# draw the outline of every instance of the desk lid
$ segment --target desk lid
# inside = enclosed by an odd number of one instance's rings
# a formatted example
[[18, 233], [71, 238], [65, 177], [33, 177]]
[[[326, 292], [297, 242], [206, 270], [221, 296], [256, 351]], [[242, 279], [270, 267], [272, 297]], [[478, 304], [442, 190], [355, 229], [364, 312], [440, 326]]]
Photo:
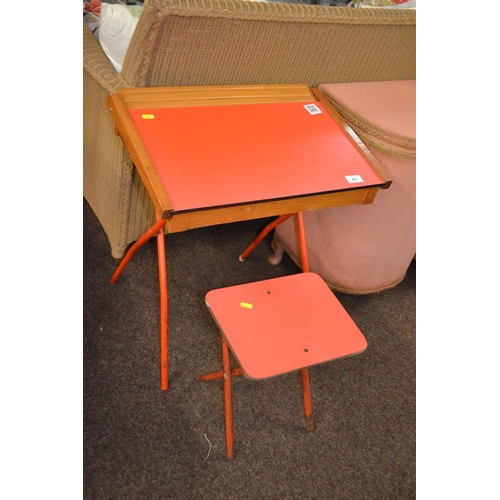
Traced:
[[164, 108], [141, 108], [128, 110], [176, 212], [284, 198], [296, 196], [384, 185], [386, 181], [381, 177], [320, 102], [300, 102]]

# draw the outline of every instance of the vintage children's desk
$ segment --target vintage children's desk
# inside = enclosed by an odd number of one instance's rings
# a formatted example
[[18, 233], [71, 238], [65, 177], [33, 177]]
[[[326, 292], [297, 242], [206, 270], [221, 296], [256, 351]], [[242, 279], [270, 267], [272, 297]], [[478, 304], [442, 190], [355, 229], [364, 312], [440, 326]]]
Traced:
[[151, 238], [157, 236], [160, 289], [160, 357], [161, 389], [168, 390], [167, 284], [164, 231], [172, 233], [205, 226], [275, 216], [279, 216], [273, 223], [269, 224], [240, 257], [243, 261], [269, 231], [291, 215], [297, 215], [303, 270], [308, 271], [308, 266], [302, 212], [336, 206], [372, 203], [379, 189], [388, 188], [392, 181], [375, 159], [318, 89], [310, 89], [304, 85], [255, 85], [249, 86], [175, 87], [122, 89], [108, 97], [107, 104], [116, 128], [135, 164], [155, 207], [157, 222], [128, 251], [111, 279], [111, 283], [115, 282], [135, 252]]

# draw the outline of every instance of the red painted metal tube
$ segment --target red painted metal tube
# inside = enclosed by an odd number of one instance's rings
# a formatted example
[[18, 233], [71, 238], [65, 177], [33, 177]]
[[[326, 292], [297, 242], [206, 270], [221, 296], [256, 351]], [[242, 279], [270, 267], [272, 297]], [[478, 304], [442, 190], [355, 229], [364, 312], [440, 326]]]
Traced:
[[163, 228], [166, 222], [156, 213], [156, 222], [128, 251], [124, 257], [110, 280], [111, 285], [115, 283], [135, 253], [147, 242], [153, 237], [157, 236], [158, 259], [160, 290], [160, 374], [161, 390], [168, 390], [168, 330], [167, 326], [168, 308], [166, 266], [166, 259], [164, 233]]
[[309, 272], [309, 265], [306, 242], [304, 224], [303, 215], [302, 211], [296, 214], [297, 221], [300, 249], [302, 268], [303, 272]]
[[[207, 381], [223, 379], [224, 377], [224, 373], [223, 371], [219, 371], [203, 375], [197, 377], [198, 380], [203, 381]], [[234, 368], [231, 370], [231, 374], [234, 378], [234, 376], [242, 376], [243, 372], [241, 368]]]
[[240, 261], [244, 261], [265, 237], [268, 233], [294, 214], [288, 214], [280, 216], [272, 222], [265, 227], [261, 232], [247, 248], [240, 256], [239, 259]]
[[227, 459], [233, 459], [233, 453], [234, 438], [233, 425], [232, 393], [232, 381], [230, 361], [230, 352], [227, 344], [223, 337], [222, 342], [223, 372], [224, 370], [224, 399], [225, 417], [226, 439]]
[[[309, 375], [308, 369], [301, 369], [301, 377], [303, 394], [304, 404], [304, 409], [306, 421], [306, 426], [308, 431], [314, 431], [314, 424], [312, 416], [312, 406]], [[299, 211], [296, 215], [298, 230], [302, 268], [302, 272], [309, 272], [309, 263], [308, 258], [304, 224], [303, 213]]]
[[[157, 235], [158, 270], [159, 272], [160, 299], [160, 374], [161, 390], [168, 390], [168, 295], [167, 282], [166, 255], [165, 240], [163, 227], [161, 227]], [[156, 214], [157, 220], [159, 220], [158, 214]]]
[[308, 431], [314, 431], [314, 424], [312, 416], [312, 403], [311, 398], [310, 385], [309, 374], [308, 369], [301, 369], [301, 377], [303, 393], [304, 405], [304, 409], [306, 421], [306, 426]]
[[165, 225], [166, 221], [164, 220], [157, 220], [157, 222], [130, 248], [120, 263], [118, 267], [110, 280], [110, 284], [114, 284], [117, 280], [128, 263], [136, 252], [138, 250], [148, 241], [157, 234], [160, 229]]

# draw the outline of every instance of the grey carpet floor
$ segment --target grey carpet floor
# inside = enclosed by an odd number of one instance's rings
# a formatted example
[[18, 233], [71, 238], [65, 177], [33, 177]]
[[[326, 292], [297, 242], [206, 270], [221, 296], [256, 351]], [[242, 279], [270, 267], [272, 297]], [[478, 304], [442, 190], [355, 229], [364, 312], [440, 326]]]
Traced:
[[203, 301], [209, 289], [301, 272], [286, 255], [279, 266], [270, 266], [265, 259], [270, 252], [269, 235], [243, 264], [237, 258], [270, 219], [205, 228], [166, 236], [169, 297], [170, 390], [159, 390], [159, 297], [155, 241], [151, 241], [136, 254], [114, 286], [108, 282], [115, 269], [107, 238], [92, 210], [84, 200], [83, 248], [84, 458], [84, 500], [152, 500], [285, 499], [324, 500], [406, 500], [416, 498], [416, 261], [412, 262], [404, 281], [391, 290], [364, 296], [335, 294], [367, 338], [368, 348], [363, 354], [311, 368], [310, 372], [315, 431], [306, 432], [299, 375], [294, 373], [255, 383], [240, 376], [233, 382], [235, 460], [227, 461], [225, 451], [222, 381], [199, 382], [197, 375], [221, 369], [220, 334]]

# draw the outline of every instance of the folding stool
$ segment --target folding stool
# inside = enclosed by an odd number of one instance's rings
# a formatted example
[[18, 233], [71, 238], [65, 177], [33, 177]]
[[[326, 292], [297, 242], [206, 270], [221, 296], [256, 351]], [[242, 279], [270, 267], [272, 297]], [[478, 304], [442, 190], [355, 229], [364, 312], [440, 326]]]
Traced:
[[[309, 272], [298, 274], [212, 290], [206, 294], [206, 303], [222, 334], [222, 348], [223, 370], [198, 377], [200, 381], [223, 379], [227, 458], [233, 458], [232, 376], [244, 375], [255, 380], [268, 378], [290, 372], [301, 370], [303, 395], [307, 429], [314, 430], [308, 370], [307, 367], [360, 353], [366, 349], [368, 342], [330, 289], [319, 275]], [[230, 348], [241, 367], [231, 369]]]

